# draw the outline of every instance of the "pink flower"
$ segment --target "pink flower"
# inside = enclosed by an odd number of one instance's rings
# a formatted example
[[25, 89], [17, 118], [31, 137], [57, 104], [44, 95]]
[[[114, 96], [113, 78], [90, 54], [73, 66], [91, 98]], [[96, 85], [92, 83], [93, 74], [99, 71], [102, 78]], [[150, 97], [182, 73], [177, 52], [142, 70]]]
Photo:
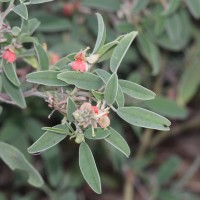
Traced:
[[50, 52], [49, 57], [50, 55], [50, 64], [54, 65], [55, 64], [60, 60], [60, 56], [57, 54], [53, 52]]
[[94, 113], [97, 114], [99, 113], [99, 110], [97, 106], [92, 106], [93, 108]]
[[86, 63], [85, 53], [84, 51], [80, 51], [79, 53], [75, 55], [74, 59], [76, 60], [74, 61], [70, 64], [73, 71], [77, 71], [84, 72], [88, 71], [88, 66], [87, 61]]
[[11, 63], [15, 62], [16, 58], [16, 54], [12, 51], [9, 49], [8, 49], [4, 51], [3, 55], [3, 59], [10, 63]]

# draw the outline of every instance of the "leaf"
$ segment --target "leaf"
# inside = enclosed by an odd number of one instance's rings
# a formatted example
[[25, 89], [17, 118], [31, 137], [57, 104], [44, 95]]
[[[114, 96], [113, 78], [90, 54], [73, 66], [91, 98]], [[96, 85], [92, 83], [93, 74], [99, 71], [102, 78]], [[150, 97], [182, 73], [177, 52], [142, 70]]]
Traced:
[[104, 95], [104, 97], [107, 103], [108, 104], [110, 105], [114, 103], [116, 99], [118, 88], [118, 78], [116, 73], [113, 73], [108, 82], [106, 85]]
[[112, 49], [114, 49], [117, 45], [119, 42], [115, 40], [111, 42], [106, 44], [101, 47], [100, 48], [97, 52], [98, 55], [99, 53], [100, 58], [105, 54]]
[[[38, 31], [43, 32], [51, 33], [70, 30], [72, 29], [72, 25], [70, 21], [66, 18], [53, 15], [46, 11], [42, 10], [43, 11], [36, 13], [38, 14], [34, 16], [41, 20], [40, 21], [42, 25], [38, 27]], [[62, 42], [63, 45], [67, 45], [66, 44]], [[70, 50], [73, 52], [73, 51], [71, 48]], [[75, 43], [75, 41], [72, 42]], [[59, 53], [56, 51], [55, 51], [55, 52]], [[59, 46], [60, 48], [60, 43]]]
[[159, 200], [170, 200], [168, 199], [173, 200], [182, 200], [182, 198], [180, 192], [177, 193], [173, 191], [163, 190], [161, 190], [158, 194], [158, 196]]
[[193, 16], [194, 18], [199, 19], [200, 17], [200, 1], [198, 0], [186, 0], [185, 2], [189, 10]]
[[119, 84], [121, 87], [123, 92], [128, 95], [134, 98], [144, 100], [149, 100], [155, 98], [155, 96], [156, 94], [150, 90], [147, 89], [140, 85], [129, 81], [123, 80], [119, 80]]
[[3, 69], [7, 78], [16, 86], [19, 87], [21, 84], [18, 78], [16, 73], [16, 69], [13, 63], [9, 63], [4, 60], [3, 61]]
[[67, 103], [67, 117], [68, 121], [72, 122], [73, 121], [74, 121], [73, 113], [77, 110], [77, 107], [73, 100], [70, 98], [68, 98]]
[[40, 68], [40, 70], [48, 70], [49, 68], [49, 60], [48, 56], [46, 52], [42, 46], [43, 45], [37, 44], [34, 45], [37, 56], [39, 62]]
[[102, 16], [98, 13], [96, 13], [98, 21], [98, 34], [97, 38], [92, 54], [95, 54], [102, 45], [104, 44], [106, 36], [106, 30]]
[[69, 84], [75, 85], [76, 87], [87, 90], [94, 90], [98, 89], [102, 86], [102, 82], [100, 78], [97, 76], [93, 74], [88, 72], [83, 73], [77, 72], [73, 72], [70, 71], [61, 73], [56, 77], [59, 77], [57, 78]]
[[32, 154], [39, 153], [48, 149], [54, 146], [60, 142], [64, 139], [65, 139], [67, 135], [71, 135], [70, 134], [69, 130], [67, 126], [63, 125], [60, 124], [53, 127], [54, 128], [62, 129], [62, 130], [66, 131], [66, 134], [59, 134], [51, 131], [47, 131], [33, 144], [28, 148], [28, 152]]
[[89, 128], [85, 130], [84, 135], [86, 138], [94, 140], [97, 140], [107, 138], [105, 137], [109, 136], [110, 132], [107, 128], [107, 130], [100, 128], [96, 128], [94, 129], [95, 135], [95, 137], [92, 136], [93, 132], [92, 134], [92, 128]]
[[0, 73], [0, 93], [2, 90], [3, 84], [2, 81], [2, 77]]
[[13, 10], [13, 11], [21, 17], [25, 19], [26, 21], [28, 18], [28, 11], [26, 5], [22, 3], [20, 3], [20, 4], [14, 7]]
[[35, 56], [26, 56], [28, 57], [24, 57], [22, 58], [24, 62], [28, 63], [30, 65], [34, 68], [37, 69], [38, 67], [38, 62]]
[[134, 31], [133, 32], [126, 34], [119, 42], [119, 43], [115, 49], [112, 55], [110, 62], [110, 68], [112, 72], [117, 72], [118, 69], [126, 53], [132, 42], [137, 35], [138, 33]]
[[134, 0], [133, 6], [131, 10], [134, 14], [138, 13], [145, 9], [148, 5], [150, 2], [150, 0], [145, 0], [139, 1], [141, 0], [136, 0], [135, 2]]
[[149, 128], [153, 129], [160, 130], [168, 131], [171, 124], [171, 122], [167, 119], [166, 118], [148, 110], [142, 108], [136, 107], [121, 107], [123, 108], [118, 108], [116, 112], [122, 119], [133, 125], [142, 127]]
[[90, 149], [88, 145], [84, 142], [83, 141], [80, 145], [79, 150], [79, 166], [82, 174], [84, 178], [89, 185], [96, 193], [100, 194], [102, 193], [100, 177], [96, 166], [94, 158]]
[[49, 2], [54, 0], [30, 0], [30, 4], [37, 4]]
[[6, 92], [10, 97], [13, 101], [15, 101], [18, 106], [22, 108], [26, 108], [26, 103], [22, 92], [21, 89], [12, 84], [3, 73], [2, 75], [3, 87]]
[[181, 3], [181, 1], [179, 0], [172, 0], [174, 1], [169, 1], [167, 8], [167, 9], [162, 12], [163, 17], [164, 16], [168, 16], [174, 13], [179, 7]]
[[95, 69], [95, 73], [102, 79], [105, 84], [107, 84], [107, 83], [111, 76], [111, 74], [110, 74], [106, 71], [102, 69]]
[[[56, 133], [66, 135], [66, 129], [51, 127], [42, 127], [42, 131], [43, 130]], [[65, 127], [64, 126], [64, 128], [65, 128]]]
[[128, 145], [122, 136], [116, 131], [112, 128], [110, 128], [110, 135], [106, 138], [105, 139], [106, 141], [112, 145], [117, 149], [123, 153], [126, 157], [129, 157], [131, 152], [130, 153], [130, 149]]
[[100, 0], [102, 1], [96, 0], [82, 0], [82, 4], [87, 7], [91, 7], [93, 8], [106, 10], [111, 11], [115, 11], [119, 10], [121, 3], [121, 1], [119, 0]]
[[158, 48], [151, 40], [148, 35], [144, 34], [140, 34], [138, 38], [139, 47], [142, 54], [150, 64], [152, 68], [152, 74], [154, 75], [158, 74], [158, 73], [160, 69], [160, 53]]
[[170, 181], [170, 180], [176, 172], [181, 163], [179, 158], [174, 156], [172, 157], [171, 157], [164, 162], [160, 167], [158, 171], [157, 177], [159, 182], [159, 184], [163, 184], [169, 181]]
[[0, 106], [0, 116], [3, 110], [2, 106]]
[[31, 165], [20, 151], [14, 147], [8, 144], [1, 142], [0, 143], [0, 156], [5, 163], [13, 170], [18, 169], [23, 170], [27, 172], [29, 176], [28, 181], [28, 183], [36, 187], [42, 187], [44, 184], [44, 182], [41, 176], [40, 175], [32, 165]]
[[199, 79], [200, 68], [198, 64], [194, 64], [186, 69], [183, 73], [180, 80], [178, 90], [178, 102], [182, 105], [183, 105], [187, 104], [196, 93], [200, 84], [200, 77]]
[[95, 91], [96, 90], [91, 90], [91, 91], [93, 95], [96, 99], [97, 100], [98, 100], [102, 101], [104, 97], [104, 93]]
[[28, 20], [29, 32], [30, 35], [32, 35], [37, 29], [40, 25], [41, 24], [39, 20], [35, 18]]
[[73, 61], [69, 59], [71, 58], [68, 58], [72, 55], [68, 55], [68, 56], [62, 58], [54, 65], [60, 69], [63, 69], [61, 68], [66, 67], [67, 64]]
[[179, 106], [175, 101], [159, 96], [161, 97], [157, 97], [153, 100], [149, 101], [145, 101], [145, 106], [146, 104], [147, 108], [167, 117], [169, 117], [173, 119], [184, 119], [188, 116], [188, 112], [186, 108]]
[[120, 85], [118, 85], [118, 90], [116, 98], [116, 101], [118, 108], [121, 107], [123, 107], [125, 103], [125, 100], [124, 95], [122, 89]]
[[158, 38], [157, 43], [162, 47], [168, 50], [173, 51], [180, 51], [184, 48], [185, 48], [188, 43], [190, 39], [190, 36], [191, 28], [189, 16], [186, 10], [182, 9], [171, 16], [166, 18], [165, 22], [165, 26], [167, 34], [162, 34], [161, 37]]
[[60, 72], [58, 71], [44, 70], [46, 71], [33, 72], [27, 75], [26, 77], [28, 82], [40, 84], [50, 86], [66, 86], [69, 85], [64, 82], [58, 79], [57, 76]]

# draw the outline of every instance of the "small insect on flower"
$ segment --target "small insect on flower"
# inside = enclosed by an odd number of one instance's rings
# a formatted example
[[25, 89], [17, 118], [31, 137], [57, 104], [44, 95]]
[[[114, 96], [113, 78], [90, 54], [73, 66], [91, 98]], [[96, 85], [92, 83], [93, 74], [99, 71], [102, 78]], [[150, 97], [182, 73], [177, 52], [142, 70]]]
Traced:
[[16, 54], [10, 49], [6, 49], [8, 50], [5, 50], [2, 57], [3, 57], [3, 59], [10, 63], [11, 63], [15, 62], [16, 58]]
[[88, 49], [87, 47], [84, 51], [81, 50], [80, 52], [76, 54], [74, 58], [76, 60], [74, 61], [70, 64], [73, 71], [87, 72], [89, 67], [88, 64], [86, 60], [85, 54]]

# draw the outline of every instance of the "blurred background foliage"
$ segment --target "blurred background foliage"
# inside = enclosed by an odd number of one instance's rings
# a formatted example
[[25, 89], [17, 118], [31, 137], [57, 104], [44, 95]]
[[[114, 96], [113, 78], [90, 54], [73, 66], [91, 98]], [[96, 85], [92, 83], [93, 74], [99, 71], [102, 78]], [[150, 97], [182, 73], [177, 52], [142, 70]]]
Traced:
[[[127, 159], [113, 148], [98, 141], [91, 144], [102, 180], [103, 194], [98, 196], [90, 190], [79, 171], [77, 162], [78, 152], [78, 146], [72, 141], [65, 140], [55, 147], [37, 156], [32, 156], [27, 153], [27, 149], [33, 141], [43, 134], [41, 127], [56, 125], [62, 118], [56, 112], [51, 119], [46, 118], [51, 111], [43, 100], [33, 97], [27, 99], [27, 109], [23, 110], [13, 106], [4, 104], [4, 108], [0, 118], [0, 140], [12, 144], [22, 151], [26, 157], [42, 174], [52, 191], [41, 191], [26, 185], [26, 176], [17, 172], [12, 174], [5, 164], [0, 160], [0, 200], [9, 199], [31, 200], [36, 199], [82, 200], [86, 199], [91, 200], [183, 200], [198, 200], [200, 196], [200, 159], [199, 155], [200, 149], [200, 107], [199, 103], [200, 97], [199, 87], [200, 83], [200, 26], [200, 0], [83, 0], [77, 1], [55, 0], [49, 3], [29, 6], [29, 12], [30, 18], [37, 18], [39, 26], [35, 34], [41, 42], [46, 44], [49, 51], [57, 54], [61, 57], [73, 52], [78, 52], [88, 46], [92, 48], [96, 41], [97, 29], [97, 22], [94, 13], [98, 12], [102, 14], [107, 28], [107, 43], [121, 34], [135, 30], [139, 32], [121, 66], [119, 76], [142, 85], [154, 91], [157, 95], [156, 99], [143, 102], [143, 106], [140, 101], [127, 100], [126, 104], [140, 105], [169, 118], [172, 122], [171, 132], [160, 132], [131, 126], [126, 123], [122, 123], [115, 115], [112, 119], [112, 125], [123, 134], [130, 146], [132, 151], [131, 157]], [[10, 14], [8, 20], [14, 25], [20, 24], [20, 19], [14, 14]], [[101, 68], [108, 69], [108, 65], [106, 62]]]

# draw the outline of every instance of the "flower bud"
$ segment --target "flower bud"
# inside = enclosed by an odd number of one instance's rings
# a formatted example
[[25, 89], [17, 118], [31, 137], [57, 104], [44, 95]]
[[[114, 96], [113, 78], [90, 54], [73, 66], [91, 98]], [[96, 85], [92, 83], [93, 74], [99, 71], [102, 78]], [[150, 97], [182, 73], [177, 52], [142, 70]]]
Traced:
[[106, 115], [102, 116], [101, 118], [99, 118], [98, 122], [101, 128], [107, 128], [110, 124], [110, 120], [108, 116]]
[[84, 134], [80, 134], [82, 133], [78, 134], [77, 135], [75, 141], [75, 142], [79, 144], [83, 142], [85, 142]]
[[10, 63], [11, 63], [15, 62], [16, 58], [16, 54], [10, 49], [6, 49], [8, 50], [5, 50], [2, 57], [3, 57], [3, 59]]

